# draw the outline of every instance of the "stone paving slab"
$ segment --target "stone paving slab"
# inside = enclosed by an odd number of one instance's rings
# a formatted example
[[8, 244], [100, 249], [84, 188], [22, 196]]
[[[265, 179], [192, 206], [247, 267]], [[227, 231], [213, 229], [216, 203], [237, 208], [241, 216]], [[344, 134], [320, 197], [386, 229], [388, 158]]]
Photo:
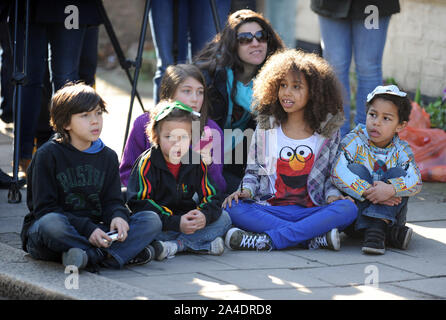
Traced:
[[77, 280], [71, 278], [74, 274], [69, 272], [65, 273], [65, 269], [61, 264], [48, 262], [38, 261], [24, 255], [22, 251], [14, 249], [4, 244], [0, 243], [0, 255], [2, 258], [0, 261], [0, 295], [8, 295], [8, 297], [24, 299], [83, 299], [87, 300], [106, 299], [122, 300], [133, 299], [171, 299], [161, 294], [153, 294], [151, 291], [138, 289], [123, 282], [110, 279], [87, 272], [79, 272]]
[[446, 276], [441, 278], [436, 278], [420, 280], [407, 281], [396, 284], [400, 287], [406, 288], [416, 292], [433, 295], [439, 298], [446, 299]]
[[308, 276], [320, 279], [329, 285], [336, 286], [341, 286], [362, 285], [368, 282], [372, 274], [377, 277], [375, 279], [380, 283], [408, 280], [423, 279], [421, 275], [392, 267], [379, 263], [368, 264], [364, 263], [360, 263], [356, 264], [352, 264], [306, 269], [304, 271]]
[[[210, 294], [190, 295], [176, 295], [174, 299], [183, 300], [198, 300], [221, 299], [238, 295], [243, 300], [326, 300], [421, 300], [426, 300], [439, 299], [438, 296], [423, 292], [416, 291], [401, 287], [396, 286], [392, 284], [384, 284], [377, 288], [372, 286], [359, 286], [337, 287], [296, 288], [292, 289], [288, 288], [281, 289], [261, 290], [249, 290], [242, 292], [234, 292], [229, 295], [226, 291], [226, 296], [217, 293], [214, 295]], [[267, 303], [262, 304], [267, 306]]]
[[[162, 296], [168, 296], [174, 294], [194, 294], [205, 291], [225, 290], [225, 286], [230, 283], [219, 284], [215, 279], [198, 272], [194, 273], [174, 274], [168, 274], [152, 276], [146, 276], [126, 277], [124, 282], [129, 285], [156, 293]], [[217, 290], [213, 285], [217, 283]], [[230, 286], [232, 291], [232, 285], [230, 285]]]
[[[244, 291], [247, 291], [255, 289], [266, 289], [289, 288], [322, 287], [327, 287], [327, 282], [310, 275], [307, 269], [292, 270], [290, 269], [253, 269], [251, 270], [238, 270], [222, 271], [213, 275], [216, 279], [220, 279], [222, 281], [226, 281], [234, 285]], [[204, 272], [205, 275], [210, 273]]]
[[268, 252], [244, 251], [242, 255], [239, 251], [227, 249], [223, 255], [218, 257], [208, 256], [207, 259], [224, 263], [239, 270], [244, 269], [250, 269], [287, 268], [299, 268], [321, 266], [321, 264], [310, 260], [294, 256], [290, 254], [293, 250], [274, 251]]

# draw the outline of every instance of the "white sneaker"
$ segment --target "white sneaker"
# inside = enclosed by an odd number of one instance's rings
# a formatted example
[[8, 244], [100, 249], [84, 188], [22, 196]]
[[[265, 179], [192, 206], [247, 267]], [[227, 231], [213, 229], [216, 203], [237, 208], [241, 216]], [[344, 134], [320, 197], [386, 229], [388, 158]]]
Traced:
[[220, 237], [218, 237], [211, 242], [211, 247], [209, 253], [209, 254], [214, 255], [219, 255], [223, 254], [224, 250], [225, 250], [224, 246], [224, 242], [222, 238]]
[[310, 240], [309, 247], [309, 249], [325, 248], [330, 249], [335, 251], [339, 251], [340, 249], [340, 238], [339, 233], [337, 228], [335, 228], [328, 232], [324, 235], [316, 237]]
[[163, 260], [167, 258], [169, 259], [174, 257], [178, 250], [178, 247], [177, 242], [173, 241], [155, 241], [151, 243], [155, 250], [155, 259], [159, 261]]

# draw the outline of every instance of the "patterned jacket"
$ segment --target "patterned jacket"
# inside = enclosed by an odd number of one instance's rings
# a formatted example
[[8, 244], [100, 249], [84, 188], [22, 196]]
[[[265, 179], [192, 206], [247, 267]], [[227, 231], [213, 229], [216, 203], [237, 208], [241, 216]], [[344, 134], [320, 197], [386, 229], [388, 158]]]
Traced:
[[398, 178], [389, 179], [388, 182], [392, 184], [396, 192], [395, 196], [402, 197], [414, 195], [420, 191], [422, 187], [422, 182], [420, 172], [415, 162], [413, 154], [409, 144], [395, 135], [391, 143], [385, 148], [379, 148], [370, 144], [365, 125], [360, 124], [342, 139], [339, 149], [339, 153], [332, 172], [332, 181], [341, 191], [361, 201], [365, 200], [362, 193], [371, 186], [368, 182], [362, 179], [350, 171], [347, 166], [352, 163], [364, 165], [369, 171], [375, 180], [379, 180], [379, 178], [373, 169], [379, 163], [376, 159], [376, 155], [380, 155], [386, 159], [383, 163], [385, 163], [386, 168], [400, 167], [406, 171], [406, 176]]
[[[265, 199], [274, 190], [273, 179], [276, 170], [277, 150], [277, 131], [279, 124], [274, 118], [265, 116], [258, 116], [258, 123], [252, 139], [248, 157], [248, 162], [244, 177], [241, 186], [245, 189], [249, 189], [255, 201], [265, 205], [270, 205]], [[330, 196], [337, 196], [341, 195], [340, 191], [333, 185], [330, 179], [331, 166], [334, 162], [340, 140], [340, 135], [339, 130], [344, 120], [342, 112], [334, 116], [330, 114], [327, 115], [327, 119], [321, 126], [316, 135], [320, 135], [323, 139], [322, 145], [315, 159], [315, 161], [307, 180], [307, 188], [309, 196], [315, 205], [320, 206], [327, 204], [326, 200]]]

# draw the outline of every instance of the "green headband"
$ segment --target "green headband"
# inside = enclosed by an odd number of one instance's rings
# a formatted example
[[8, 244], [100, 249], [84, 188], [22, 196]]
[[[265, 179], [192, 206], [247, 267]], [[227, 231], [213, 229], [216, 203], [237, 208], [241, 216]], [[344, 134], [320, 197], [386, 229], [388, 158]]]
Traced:
[[178, 101], [174, 101], [176, 102], [169, 103], [165, 106], [155, 118], [155, 122], [162, 120], [164, 118], [174, 110], [174, 108], [189, 112], [194, 115], [198, 117], [202, 116], [201, 115], [190, 107]]

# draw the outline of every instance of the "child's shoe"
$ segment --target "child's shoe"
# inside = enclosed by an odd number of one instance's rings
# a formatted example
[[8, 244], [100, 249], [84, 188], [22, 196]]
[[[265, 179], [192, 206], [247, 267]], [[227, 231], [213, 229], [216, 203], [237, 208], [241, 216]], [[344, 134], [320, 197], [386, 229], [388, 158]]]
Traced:
[[80, 269], [84, 269], [87, 265], [88, 261], [88, 258], [87, 253], [83, 250], [79, 248], [70, 248], [70, 249], [62, 254], [62, 262], [65, 267], [70, 266], [74, 266], [78, 268], [80, 271]]
[[209, 253], [211, 255], [222, 255], [224, 251], [224, 242], [222, 238], [220, 237], [218, 237], [212, 241], [210, 245], [211, 245], [211, 247]]
[[141, 265], [146, 264], [154, 259], [155, 255], [155, 249], [150, 245], [146, 247], [139, 253], [133, 258], [128, 261], [126, 265]]
[[152, 245], [155, 251], [155, 259], [159, 261], [161, 261], [167, 258], [173, 258], [177, 252], [178, 250], [178, 245], [176, 241], [153, 241]]
[[388, 227], [386, 237], [386, 245], [399, 249], [406, 250], [411, 240], [412, 235], [414, 231], [410, 228], [405, 226], [395, 225], [392, 226]]
[[310, 242], [308, 246], [310, 250], [311, 249], [324, 248], [330, 249], [335, 251], [339, 251], [340, 249], [340, 238], [339, 233], [337, 228], [332, 229], [332, 230], [321, 236], [316, 237], [310, 240]]
[[368, 254], [385, 254], [385, 244], [387, 224], [383, 220], [379, 219], [375, 219], [371, 226], [366, 229], [364, 235], [364, 241], [362, 249], [362, 252]]
[[271, 238], [267, 234], [263, 233], [259, 233], [249, 232], [242, 230], [238, 228], [232, 228], [226, 233], [225, 243], [227, 247], [236, 250], [252, 250], [271, 251], [273, 246]]

